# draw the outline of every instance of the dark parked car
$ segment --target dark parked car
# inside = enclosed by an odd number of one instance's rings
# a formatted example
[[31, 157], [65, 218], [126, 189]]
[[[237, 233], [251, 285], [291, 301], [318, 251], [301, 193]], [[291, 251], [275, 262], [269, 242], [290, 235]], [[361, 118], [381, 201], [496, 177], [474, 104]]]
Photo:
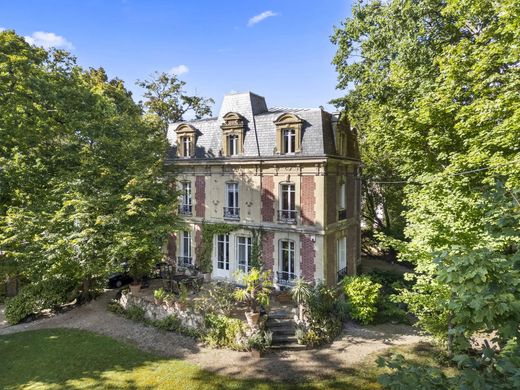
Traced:
[[112, 274], [111, 274], [108, 279], [108, 287], [111, 288], [119, 288], [122, 286], [130, 283], [133, 282], [133, 278], [125, 272], [117, 272]]

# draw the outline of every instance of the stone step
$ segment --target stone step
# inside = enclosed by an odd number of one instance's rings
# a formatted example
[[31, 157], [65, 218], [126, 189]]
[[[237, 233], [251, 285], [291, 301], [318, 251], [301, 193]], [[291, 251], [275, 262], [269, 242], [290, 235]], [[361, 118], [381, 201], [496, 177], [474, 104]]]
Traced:
[[267, 327], [270, 329], [274, 330], [282, 328], [289, 328], [294, 329], [296, 328], [296, 324], [293, 322], [278, 322], [276, 323], [267, 323]]
[[295, 327], [282, 327], [278, 328], [269, 328], [273, 334], [273, 338], [276, 335], [295, 335], [296, 330]]
[[282, 344], [286, 344], [297, 343], [297, 339], [295, 335], [275, 334], [273, 332], [272, 340], [273, 344], [277, 345]]
[[277, 311], [273, 312], [273, 311], [268, 314], [269, 319], [291, 319], [291, 321], [294, 317], [294, 313], [283, 311]]
[[267, 321], [267, 324], [285, 324], [289, 323], [293, 324], [295, 323], [293, 318], [273, 318], [269, 317]]
[[278, 344], [272, 345], [271, 344], [270, 349], [275, 351], [280, 350], [305, 350], [307, 346], [296, 343], [291, 343], [289, 344]]

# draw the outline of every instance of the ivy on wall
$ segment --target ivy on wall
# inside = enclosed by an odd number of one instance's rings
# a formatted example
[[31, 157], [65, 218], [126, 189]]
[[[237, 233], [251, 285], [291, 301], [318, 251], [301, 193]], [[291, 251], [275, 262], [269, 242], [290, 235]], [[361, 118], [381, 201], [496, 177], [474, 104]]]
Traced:
[[[202, 238], [201, 244], [197, 249], [197, 259], [199, 259], [199, 265], [203, 273], [211, 273], [213, 269], [212, 257], [214, 236], [228, 234], [243, 227], [237, 224], [219, 223], [212, 223], [202, 222], [201, 228]], [[252, 231], [252, 240], [251, 267], [262, 268], [261, 253], [261, 240], [263, 232], [262, 229], [248, 229]]]

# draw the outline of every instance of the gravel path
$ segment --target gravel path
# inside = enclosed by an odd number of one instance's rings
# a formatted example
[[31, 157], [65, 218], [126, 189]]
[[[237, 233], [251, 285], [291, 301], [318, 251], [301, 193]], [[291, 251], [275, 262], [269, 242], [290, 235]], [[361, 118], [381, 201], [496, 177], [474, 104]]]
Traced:
[[410, 326], [388, 324], [362, 327], [354, 324], [347, 324], [342, 335], [331, 345], [314, 350], [280, 351], [271, 353], [260, 359], [252, 359], [249, 353], [209, 348], [194, 340], [171, 332], [167, 332], [126, 319], [107, 311], [107, 304], [114, 296], [116, 292], [110, 291], [90, 303], [62, 314], [32, 322], [8, 327], [4, 321], [2, 308], [0, 306], [0, 336], [28, 330], [55, 328], [71, 328], [88, 330], [132, 344], [143, 350], [163, 356], [180, 359], [216, 373], [238, 378], [263, 378], [282, 381], [312, 379], [334, 377], [366, 359], [371, 353], [383, 351], [389, 347], [416, 343], [428, 339], [416, 333]]

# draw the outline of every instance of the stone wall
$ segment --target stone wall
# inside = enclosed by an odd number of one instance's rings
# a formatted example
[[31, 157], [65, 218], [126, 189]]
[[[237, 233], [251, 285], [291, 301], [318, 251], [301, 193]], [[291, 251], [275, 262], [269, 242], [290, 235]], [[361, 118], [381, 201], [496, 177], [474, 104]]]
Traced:
[[195, 312], [189, 308], [184, 311], [177, 310], [175, 307], [170, 307], [165, 304], [159, 305], [155, 304], [153, 298], [145, 296], [130, 294], [132, 293], [123, 293], [118, 303], [126, 310], [133, 306], [141, 307], [144, 311], [145, 318], [151, 320], [162, 320], [170, 316], [174, 316], [180, 319], [183, 327], [198, 330], [204, 328], [204, 319], [203, 315]]

